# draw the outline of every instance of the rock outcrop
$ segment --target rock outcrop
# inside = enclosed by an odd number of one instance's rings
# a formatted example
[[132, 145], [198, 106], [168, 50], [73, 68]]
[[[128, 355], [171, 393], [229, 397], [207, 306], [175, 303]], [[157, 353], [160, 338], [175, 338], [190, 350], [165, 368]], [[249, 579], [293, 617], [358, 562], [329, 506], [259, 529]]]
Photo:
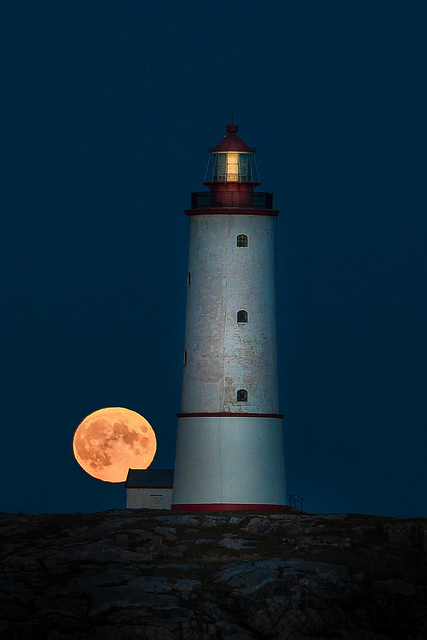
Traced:
[[93, 514], [0, 514], [0, 529], [2, 570], [0, 580], [0, 640], [174, 640], [258, 640], [262, 639], [297, 640], [350, 638], [356, 640], [426, 640], [427, 631], [426, 519], [397, 520], [381, 517], [341, 514], [329, 515], [232, 513], [212, 515], [183, 515], [151, 510], [119, 510]]

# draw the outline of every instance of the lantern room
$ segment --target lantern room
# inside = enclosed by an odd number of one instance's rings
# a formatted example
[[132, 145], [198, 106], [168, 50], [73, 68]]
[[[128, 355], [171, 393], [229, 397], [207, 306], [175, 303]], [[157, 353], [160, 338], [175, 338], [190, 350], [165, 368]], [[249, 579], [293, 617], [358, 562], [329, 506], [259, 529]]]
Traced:
[[227, 132], [221, 141], [214, 147], [209, 149], [210, 157], [207, 173], [208, 180], [203, 183], [210, 188], [211, 196], [211, 207], [228, 207], [253, 208], [253, 189], [259, 185], [255, 157], [255, 149], [248, 146], [237, 134], [238, 126], [232, 123], [225, 128]]
[[242, 141], [237, 134], [238, 126], [234, 124], [226, 126], [227, 133], [220, 143], [210, 150], [211, 158], [211, 182], [248, 182], [252, 183], [254, 180], [254, 156], [255, 150]]

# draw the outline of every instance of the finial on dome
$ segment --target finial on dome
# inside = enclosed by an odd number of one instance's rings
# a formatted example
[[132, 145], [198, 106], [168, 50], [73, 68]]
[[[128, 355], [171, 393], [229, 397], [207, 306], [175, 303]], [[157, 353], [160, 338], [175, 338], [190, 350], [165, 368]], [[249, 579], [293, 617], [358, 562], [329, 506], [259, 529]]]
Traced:
[[232, 124], [226, 126], [226, 131], [229, 133], [236, 133], [238, 130], [238, 125]]

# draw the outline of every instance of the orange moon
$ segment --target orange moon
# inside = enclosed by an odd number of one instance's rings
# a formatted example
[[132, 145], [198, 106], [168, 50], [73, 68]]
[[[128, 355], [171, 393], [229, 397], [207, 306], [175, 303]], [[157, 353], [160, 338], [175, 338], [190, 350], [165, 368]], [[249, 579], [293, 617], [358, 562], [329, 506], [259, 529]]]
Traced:
[[98, 410], [87, 416], [78, 427], [73, 437], [73, 452], [78, 463], [88, 474], [98, 479], [108, 482], [116, 483], [125, 481], [129, 468], [146, 469], [151, 463], [156, 452], [157, 444], [155, 433], [148, 421], [138, 413], [122, 407], [111, 407]]

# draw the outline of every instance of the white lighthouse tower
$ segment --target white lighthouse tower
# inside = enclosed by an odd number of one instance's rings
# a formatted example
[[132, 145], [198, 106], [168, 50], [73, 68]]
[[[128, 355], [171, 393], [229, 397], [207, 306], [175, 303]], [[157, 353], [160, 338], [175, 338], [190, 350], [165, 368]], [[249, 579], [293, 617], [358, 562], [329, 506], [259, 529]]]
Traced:
[[209, 192], [192, 193], [192, 208], [186, 211], [191, 223], [181, 412], [178, 416], [178, 426], [172, 509], [198, 511], [286, 509], [286, 499], [282, 420], [278, 404], [278, 373], [277, 369], [274, 259], [276, 210], [272, 209], [272, 194], [253, 192], [260, 183], [255, 181], [254, 150], [239, 138], [237, 125], [228, 125], [225, 137], [210, 152]]

